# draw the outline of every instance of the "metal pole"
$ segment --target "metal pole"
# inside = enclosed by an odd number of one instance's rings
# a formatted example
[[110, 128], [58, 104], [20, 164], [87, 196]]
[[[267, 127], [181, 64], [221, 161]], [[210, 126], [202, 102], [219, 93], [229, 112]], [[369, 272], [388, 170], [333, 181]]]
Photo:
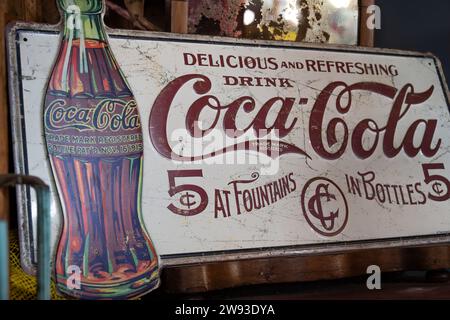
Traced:
[[51, 234], [50, 225], [50, 194], [49, 187], [44, 185], [45, 186], [36, 186], [35, 188], [37, 196], [38, 216], [38, 270], [38, 293], [37, 298], [40, 300], [50, 300], [50, 281], [51, 277], [50, 264], [50, 232]]
[[[42, 180], [36, 177], [19, 175], [7, 174], [9, 175], [0, 175], [0, 188], [5, 187], [11, 187], [22, 184], [31, 186], [35, 189], [37, 198], [38, 214], [38, 270], [37, 274], [38, 282], [38, 289], [37, 298], [40, 300], [50, 300], [50, 285], [51, 275], [50, 266], [51, 264], [50, 249], [50, 193], [49, 188]], [[9, 274], [8, 270], [9, 262], [8, 230], [7, 223], [2, 224], [0, 219], [0, 280], [0, 298], [3, 298], [3, 290], [5, 290], [5, 300], [9, 295]], [[4, 269], [6, 264], [6, 269]]]
[[8, 228], [8, 224], [6, 220], [0, 220], [0, 300], [9, 300], [9, 249]]

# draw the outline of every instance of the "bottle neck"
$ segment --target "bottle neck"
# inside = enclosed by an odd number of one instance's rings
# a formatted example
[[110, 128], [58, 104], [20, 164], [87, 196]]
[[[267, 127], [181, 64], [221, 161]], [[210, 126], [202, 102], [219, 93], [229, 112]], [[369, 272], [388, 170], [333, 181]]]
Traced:
[[101, 14], [79, 14], [79, 15], [64, 13], [65, 24], [63, 38], [66, 39], [72, 38], [73, 39], [85, 39], [96, 40], [104, 42], [107, 42], [107, 38], [103, 23]]

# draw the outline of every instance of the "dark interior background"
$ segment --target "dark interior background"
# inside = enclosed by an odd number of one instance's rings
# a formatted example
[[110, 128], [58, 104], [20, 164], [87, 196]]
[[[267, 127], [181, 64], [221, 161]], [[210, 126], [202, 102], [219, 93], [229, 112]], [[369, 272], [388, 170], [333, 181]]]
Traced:
[[381, 30], [375, 31], [375, 46], [377, 47], [410, 50], [433, 53], [441, 60], [448, 85], [450, 78], [450, 1], [446, 0], [376, 0], [376, 4], [380, 6], [381, 10]]

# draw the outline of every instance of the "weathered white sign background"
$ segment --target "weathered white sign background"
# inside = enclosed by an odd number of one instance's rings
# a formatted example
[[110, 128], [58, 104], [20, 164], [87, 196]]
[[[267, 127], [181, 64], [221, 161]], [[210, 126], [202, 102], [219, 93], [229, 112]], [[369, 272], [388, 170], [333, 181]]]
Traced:
[[[143, 201], [143, 219], [160, 255], [164, 256], [244, 249], [276, 247], [446, 234], [450, 232], [449, 201], [433, 201], [430, 196], [444, 200], [449, 191], [445, 185], [450, 177], [450, 114], [442, 83], [433, 58], [389, 53], [361, 52], [241, 45], [237, 43], [214, 43], [164, 39], [137, 38], [114, 35], [110, 40], [113, 51], [135, 94], [142, 119], [145, 149]], [[246, 164], [177, 163], [162, 157], [155, 149], [149, 137], [149, 116], [155, 99], [171, 80], [187, 74], [202, 74], [212, 81], [211, 93], [225, 106], [241, 96], [252, 96], [256, 103], [255, 109], [247, 114], [241, 108], [236, 117], [238, 127], [244, 128], [252, 121], [264, 102], [273, 97], [296, 98], [286, 124], [297, 118], [294, 129], [281, 140], [305, 151], [311, 158], [293, 153], [283, 154], [277, 160], [280, 168], [273, 173], [261, 172], [261, 161], [267, 163], [269, 158], [261, 153], [242, 151], [227, 153], [225, 158], [248, 155]], [[394, 141], [394, 146], [400, 146], [409, 127], [416, 119], [437, 120], [431, 147], [441, 141], [440, 149], [429, 158], [421, 153], [409, 158], [402, 149], [396, 157], [388, 158], [383, 152], [384, 131], [379, 134], [379, 140], [373, 155], [364, 160], [353, 153], [351, 135], [356, 125], [365, 118], [373, 119], [380, 129], [386, 125], [394, 100], [366, 90], [354, 90], [350, 110], [344, 114], [337, 112], [335, 95], [342, 90], [335, 90], [325, 110], [324, 127], [335, 117], [344, 119], [349, 131], [348, 145], [343, 155], [337, 160], [325, 160], [313, 149], [309, 129], [310, 115], [317, 97], [327, 85], [335, 81], [342, 81], [349, 85], [360, 82], [377, 82], [400, 90], [409, 82], [419, 94], [434, 86], [431, 96], [422, 103], [413, 105], [398, 123]], [[20, 60], [21, 93], [23, 101], [23, 141], [15, 140], [15, 147], [26, 146], [25, 162], [29, 174], [38, 176], [50, 184], [48, 164], [45, 157], [42, 132], [42, 103], [47, 79], [57, 51], [58, 33], [25, 31], [18, 32], [18, 52]], [[264, 208], [246, 212], [242, 193], [238, 195], [240, 203], [237, 207], [232, 181], [252, 180], [252, 173], [261, 173], [253, 183], [237, 183], [238, 191], [251, 190], [275, 182], [287, 176], [289, 180], [289, 192]], [[282, 62], [302, 62], [307, 60], [337, 61], [395, 66], [399, 75], [350, 74], [336, 71], [333, 67], [327, 72], [281, 67]], [[194, 54], [211, 54], [215, 60], [219, 55], [264, 58], [273, 57], [279, 67], [275, 70], [185, 65], [184, 53]], [[195, 81], [190, 80], [176, 96], [169, 111], [167, 137], [172, 146], [186, 141], [186, 134], [171, 139], [172, 130], [185, 129], [186, 112], [193, 102], [201, 96], [192, 90]], [[196, 185], [205, 191], [208, 197], [207, 208], [198, 214], [187, 217], [168, 210], [169, 205], [188, 210], [199, 205], [199, 194], [188, 190], [170, 196], [168, 170], [201, 170], [202, 176], [175, 178], [175, 186], [186, 184]], [[224, 77], [232, 76], [288, 78], [293, 87], [224, 86]], [[384, 203], [380, 198], [370, 199], [370, 187], [367, 183], [369, 200], [360, 174], [371, 173], [375, 175], [371, 185], [379, 184], [385, 195]], [[52, 206], [53, 238], [56, 242], [60, 219], [55, 198]], [[440, 181], [432, 177], [427, 185], [422, 165], [441, 164], [442, 168], [429, 170], [429, 174], [442, 176]], [[337, 150], [343, 143], [343, 128], [338, 126], [336, 145], [326, 150]], [[214, 111], [205, 109], [200, 116], [210, 126], [215, 115]], [[414, 138], [415, 147], [420, 145], [425, 129], [424, 125], [418, 128]], [[375, 134], [367, 133], [362, 141], [367, 150], [373, 145]], [[268, 127], [275, 120], [280, 106], [271, 109], [266, 123]], [[361, 195], [347, 186], [351, 178], [359, 180]], [[221, 202], [225, 204], [228, 191], [229, 211], [214, 210]], [[35, 226], [36, 208], [32, 205], [32, 219]], [[224, 110], [216, 127], [220, 132]], [[326, 219], [338, 211], [336, 218]], [[209, 146], [208, 153], [217, 148]], [[322, 139], [327, 147], [324, 133]]]

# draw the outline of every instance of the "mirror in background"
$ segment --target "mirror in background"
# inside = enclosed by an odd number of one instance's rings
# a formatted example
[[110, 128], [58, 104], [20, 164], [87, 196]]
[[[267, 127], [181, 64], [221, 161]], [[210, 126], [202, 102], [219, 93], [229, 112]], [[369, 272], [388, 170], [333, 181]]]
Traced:
[[358, 21], [359, 17], [358, 0], [213, 0], [189, 0], [189, 10], [188, 31], [192, 34], [201, 34], [252, 39], [275, 40], [356, 45], [358, 41]]

